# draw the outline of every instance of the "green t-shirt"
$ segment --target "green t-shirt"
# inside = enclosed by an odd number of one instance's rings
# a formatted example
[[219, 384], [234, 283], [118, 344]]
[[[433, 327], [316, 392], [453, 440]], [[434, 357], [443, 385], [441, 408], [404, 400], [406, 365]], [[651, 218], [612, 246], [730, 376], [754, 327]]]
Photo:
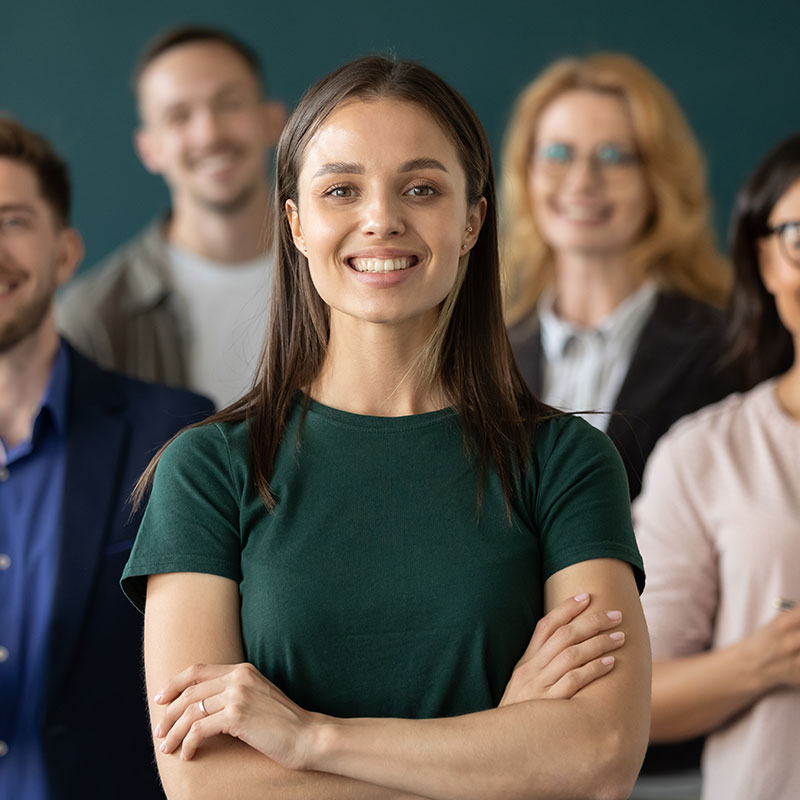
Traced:
[[251, 477], [247, 424], [212, 424], [184, 432], [167, 448], [157, 468], [152, 493], [121, 584], [137, 607], [144, 608], [146, 575], [182, 571], [212, 573], [239, 583], [243, 642], [248, 660], [303, 708], [342, 717], [363, 716], [418, 718], [457, 715], [496, 706], [543, 610], [543, 582], [556, 571], [582, 560], [612, 556], [632, 563], [641, 589], [644, 576], [632, 529], [625, 471], [609, 439], [577, 417], [562, 417], [543, 422], [535, 433], [530, 471], [513, 504], [510, 523], [498, 477], [490, 473], [477, 515], [477, 470], [467, 457], [458, 416], [452, 409], [399, 418], [360, 416], [311, 403], [298, 441], [300, 402], [293, 408], [271, 482], [279, 502], [273, 514], [266, 510]]

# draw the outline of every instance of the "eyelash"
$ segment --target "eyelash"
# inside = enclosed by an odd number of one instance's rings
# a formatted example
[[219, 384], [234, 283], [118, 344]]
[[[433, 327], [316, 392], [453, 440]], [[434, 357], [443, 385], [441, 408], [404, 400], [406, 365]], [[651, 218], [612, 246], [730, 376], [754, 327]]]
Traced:
[[[413, 184], [403, 195], [410, 196], [419, 199], [425, 199], [437, 196], [441, 193], [434, 185], [423, 182]], [[340, 196], [334, 193], [340, 190], [347, 190], [355, 194], [355, 189], [348, 184], [338, 184], [328, 188], [323, 192], [323, 196], [328, 197], [332, 197], [335, 199], [348, 199], [354, 195]], [[424, 194], [410, 194], [419, 189], [429, 190]]]

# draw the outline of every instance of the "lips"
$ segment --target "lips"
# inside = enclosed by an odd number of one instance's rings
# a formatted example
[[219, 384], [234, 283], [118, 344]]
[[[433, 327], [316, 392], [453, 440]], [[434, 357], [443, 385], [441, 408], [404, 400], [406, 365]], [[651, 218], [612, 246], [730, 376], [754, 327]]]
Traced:
[[612, 214], [612, 210], [608, 205], [584, 204], [571, 203], [562, 201], [556, 204], [556, 210], [559, 215], [568, 221], [580, 223], [594, 223], [603, 222], [609, 219]]

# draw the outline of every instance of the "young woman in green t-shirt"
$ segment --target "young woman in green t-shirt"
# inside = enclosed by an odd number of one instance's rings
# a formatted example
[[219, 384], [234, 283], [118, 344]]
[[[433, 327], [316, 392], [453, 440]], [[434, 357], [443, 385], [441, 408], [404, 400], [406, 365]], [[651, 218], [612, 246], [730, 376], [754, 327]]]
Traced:
[[145, 611], [145, 663], [159, 767], [168, 797], [395, 798], [625, 797], [633, 784], [647, 741], [649, 721], [649, 647], [636, 587], [644, 580], [631, 528], [624, 471], [609, 442], [580, 419], [555, 415], [529, 395], [513, 361], [502, 318], [494, 183], [489, 146], [480, 124], [463, 99], [432, 73], [416, 64], [371, 57], [348, 64], [309, 90], [286, 126], [277, 153], [276, 213], [281, 217], [267, 346], [254, 388], [243, 400], [175, 440], [162, 454], [139, 537], [122, 581], [126, 591]]

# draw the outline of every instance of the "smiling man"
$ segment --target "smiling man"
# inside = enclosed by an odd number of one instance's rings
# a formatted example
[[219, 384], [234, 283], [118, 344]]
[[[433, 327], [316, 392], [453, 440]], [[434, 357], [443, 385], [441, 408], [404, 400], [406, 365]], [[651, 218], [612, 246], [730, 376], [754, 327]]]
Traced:
[[[84, 253], [80, 234], [70, 226], [70, 186], [66, 166], [43, 139], [10, 119], [0, 117], [0, 797], [30, 800], [77, 800], [89, 797], [144, 800], [161, 797], [150, 754], [149, 736], [140, 684], [141, 622], [117, 586], [135, 535], [139, 517], [132, 518], [125, 499], [155, 450], [186, 424], [204, 418], [211, 410], [210, 402], [187, 391], [144, 383], [96, 367], [58, 337], [52, 302], [56, 288], [69, 278]], [[114, 709], [100, 725], [101, 710]]]
[[112, 255], [99, 268], [70, 286], [59, 303], [59, 326], [80, 348], [103, 364], [139, 377], [197, 389], [223, 406], [241, 396], [251, 383], [264, 334], [271, 261], [268, 251], [269, 231], [264, 230], [268, 204], [267, 154], [280, 135], [286, 113], [282, 104], [267, 100], [258, 58], [248, 46], [223, 31], [201, 27], [185, 27], [164, 32], [146, 48], [135, 70], [134, 83], [141, 122], [135, 136], [136, 149], [146, 169], [163, 177], [171, 193], [171, 212]]

